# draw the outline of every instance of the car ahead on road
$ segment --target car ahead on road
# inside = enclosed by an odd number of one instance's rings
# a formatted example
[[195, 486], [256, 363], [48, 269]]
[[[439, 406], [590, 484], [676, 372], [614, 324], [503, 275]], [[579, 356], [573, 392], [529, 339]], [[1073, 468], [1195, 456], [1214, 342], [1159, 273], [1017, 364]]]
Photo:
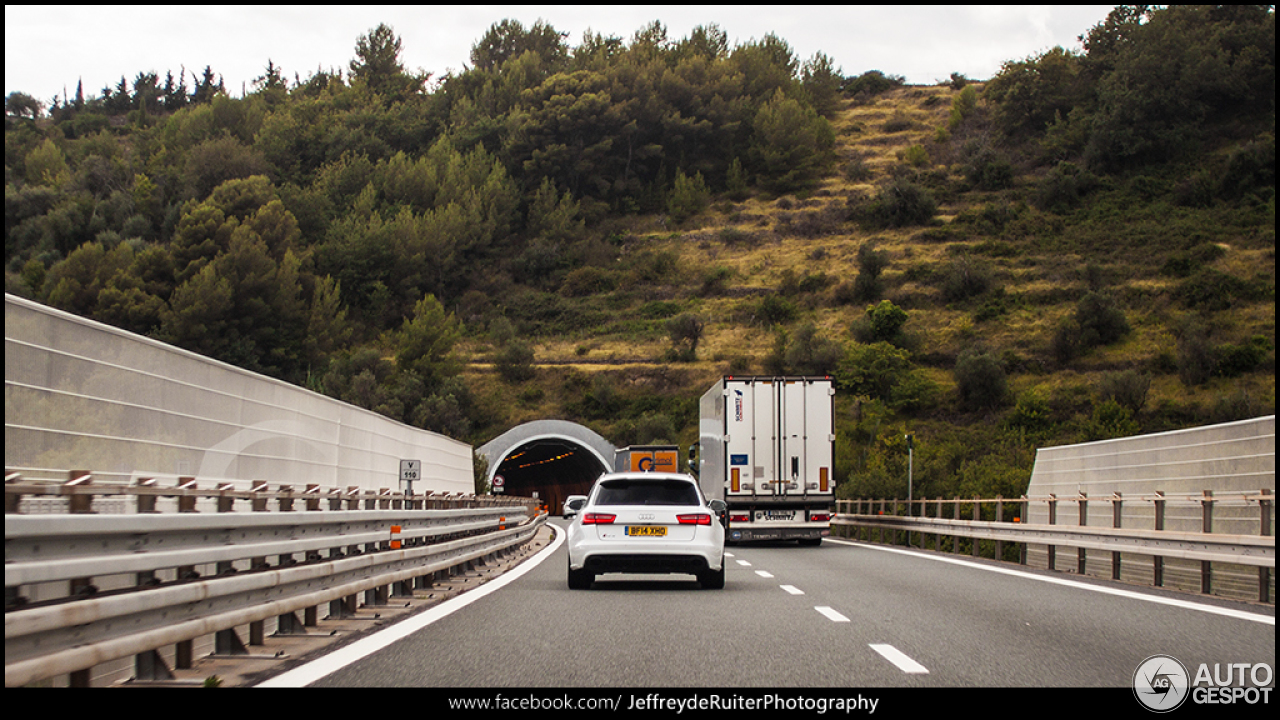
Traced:
[[596, 481], [585, 504], [570, 523], [567, 535], [568, 553], [568, 586], [573, 589], [588, 589], [597, 575], [608, 573], [682, 573], [695, 575], [703, 588], [720, 589], [725, 583], [723, 505], [720, 500], [706, 501], [693, 477], [681, 474], [630, 472], [604, 475]]

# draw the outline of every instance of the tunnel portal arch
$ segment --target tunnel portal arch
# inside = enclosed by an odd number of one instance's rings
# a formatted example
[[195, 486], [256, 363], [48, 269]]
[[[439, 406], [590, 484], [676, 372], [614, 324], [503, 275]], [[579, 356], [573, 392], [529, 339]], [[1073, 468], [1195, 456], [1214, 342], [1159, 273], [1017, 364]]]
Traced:
[[480, 447], [477, 451], [487, 459], [489, 467], [486, 479], [491, 487], [496, 476], [503, 476], [505, 494], [528, 497], [534, 494], [554, 513], [559, 513], [566, 496], [577, 494], [585, 494], [600, 475], [613, 469], [617, 450], [608, 440], [586, 427], [573, 422], [557, 420], [540, 420], [519, 425]]

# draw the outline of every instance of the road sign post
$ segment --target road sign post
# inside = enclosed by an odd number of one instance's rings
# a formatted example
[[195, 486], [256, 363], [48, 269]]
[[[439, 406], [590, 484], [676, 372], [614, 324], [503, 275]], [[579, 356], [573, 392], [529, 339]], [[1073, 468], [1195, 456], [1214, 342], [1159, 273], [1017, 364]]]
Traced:
[[407, 496], [413, 496], [413, 483], [421, 478], [421, 460], [414, 460], [402, 459], [400, 462], [400, 482], [401, 488]]

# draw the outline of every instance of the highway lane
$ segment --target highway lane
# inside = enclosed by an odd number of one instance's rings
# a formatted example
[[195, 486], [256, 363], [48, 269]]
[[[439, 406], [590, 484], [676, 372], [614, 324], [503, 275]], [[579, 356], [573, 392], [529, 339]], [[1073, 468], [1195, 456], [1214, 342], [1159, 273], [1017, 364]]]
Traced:
[[378, 651], [314, 680], [313, 685], [331, 687], [885, 687], [1127, 687], [1137, 666], [1151, 654], [1173, 654], [1193, 671], [1198, 663], [1266, 663], [1275, 668], [1274, 609], [1123, 587], [997, 565], [828, 539], [819, 549], [788, 545], [731, 547], [725, 590], [704, 592], [691, 577], [605, 576], [589, 591], [569, 591], [565, 583], [566, 552], [560, 545], [518, 579]]

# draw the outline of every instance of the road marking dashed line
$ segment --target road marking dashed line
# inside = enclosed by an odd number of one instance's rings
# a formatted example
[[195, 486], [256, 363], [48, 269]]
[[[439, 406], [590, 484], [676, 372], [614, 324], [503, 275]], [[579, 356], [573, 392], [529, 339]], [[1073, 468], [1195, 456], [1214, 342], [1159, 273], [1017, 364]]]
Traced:
[[803, 595], [804, 592], [792, 585], [781, 585], [780, 588], [792, 595]]
[[814, 609], [834, 622], [850, 622], [849, 618], [836, 611], [832, 608], [828, 606], [816, 606]]
[[912, 674], [928, 674], [929, 672], [925, 667], [914, 660], [891, 645], [885, 644], [870, 644], [871, 648], [884, 657], [905, 673]]

